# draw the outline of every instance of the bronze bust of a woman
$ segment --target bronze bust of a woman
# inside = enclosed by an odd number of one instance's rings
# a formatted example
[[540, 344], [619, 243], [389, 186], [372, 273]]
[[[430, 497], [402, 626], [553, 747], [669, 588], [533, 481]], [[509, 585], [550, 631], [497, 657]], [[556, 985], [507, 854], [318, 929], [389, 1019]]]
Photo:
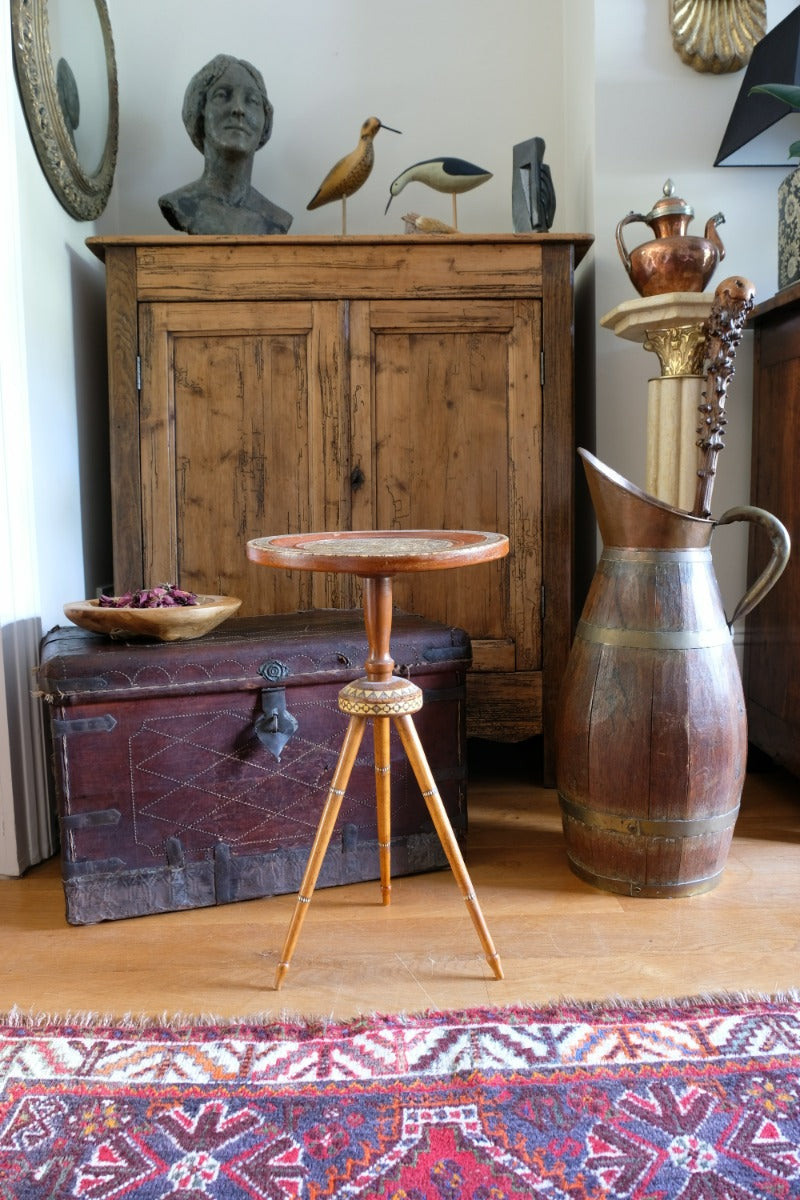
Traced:
[[182, 111], [183, 121], [192, 142], [204, 156], [204, 171], [197, 180], [160, 197], [158, 202], [162, 213], [172, 227], [192, 234], [274, 234], [288, 232], [293, 216], [256, 191], [251, 182], [254, 153], [266, 143], [272, 133], [273, 111], [261, 73], [249, 62], [226, 55], [217, 55], [194, 75], [186, 89]]

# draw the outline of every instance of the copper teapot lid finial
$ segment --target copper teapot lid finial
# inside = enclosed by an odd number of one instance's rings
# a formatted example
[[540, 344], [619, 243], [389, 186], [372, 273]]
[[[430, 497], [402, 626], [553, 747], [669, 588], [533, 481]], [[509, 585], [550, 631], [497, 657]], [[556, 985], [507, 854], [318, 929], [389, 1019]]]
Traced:
[[672, 179], [668, 177], [663, 186], [663, 198], [656, 203], [646, 219], [649, 220], [672, 215], [677, 215], [689, 218], [694, 217], [694, 210], [685, 200], [675, 196], [675, 186]]

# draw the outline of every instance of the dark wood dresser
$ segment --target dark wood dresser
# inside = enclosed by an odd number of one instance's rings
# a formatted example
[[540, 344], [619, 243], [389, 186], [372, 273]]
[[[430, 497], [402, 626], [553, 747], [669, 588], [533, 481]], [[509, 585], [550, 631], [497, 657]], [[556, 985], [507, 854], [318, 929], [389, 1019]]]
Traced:
[[[787, 568], [775, 587], [747, 618], [744, 663], [744, 681], [751, 743], [800, 777], [800, 283], [783, 290], [754, 309], [750, 322], [755, 334], [751, 503], [772, 512], [787, 528], [792, 541], [792, 552]], [[750, 541], [748, 577], [751, 582], [764, 567], [769, 551], [767, 540], [756, 532]]]

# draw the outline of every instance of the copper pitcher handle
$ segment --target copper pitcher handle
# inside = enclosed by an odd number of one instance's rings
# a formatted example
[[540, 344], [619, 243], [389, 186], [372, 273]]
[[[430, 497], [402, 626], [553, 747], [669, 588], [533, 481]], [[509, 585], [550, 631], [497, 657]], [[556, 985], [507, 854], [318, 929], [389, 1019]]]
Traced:
[[630, 272], [631, 266], [631, 260], [622, 238], [622, 229], [624, 225], [631, 223], [640, 222], [649, 224], [647, 217], [642, 214], [631, 211], [618, 222], [616, 229], [616, 241], [619, 253], [626, 269]]
[[743, 521], [749, 522], [759, 526], [766, 531], [772, 544], [772, 555], [764, 570], [747, 590], [738, 603], [728, 624], [729, 628], [755, 608], [771, 589], [785, 569], [789, 558], [791, 545], [789, 533], [785, 527], [774, 515], [763, 509], [753, 506], [739, 506], [727, 510], [714, 524], [718, 526]]

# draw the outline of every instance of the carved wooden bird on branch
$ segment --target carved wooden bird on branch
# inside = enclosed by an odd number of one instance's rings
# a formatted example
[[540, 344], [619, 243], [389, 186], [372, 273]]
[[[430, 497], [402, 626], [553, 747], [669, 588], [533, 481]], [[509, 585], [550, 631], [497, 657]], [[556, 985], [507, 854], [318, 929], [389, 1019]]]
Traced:
[[341, 159], [333, 166], [323, 180], [314, 196], [307, 206], [307, 210], [312, 210], [337, 200], [342, 200], [342, 232], [346, 234], [346, 199], [357, 191], [365, 183], [371, 172], [374, 162], [374, 139], [378, 131], [383, 128], [399, 134], [401, 132], [384, 124], [376, 117], [369, 117], [362, 125], [358, 144], [352, 152]]
[[394, 179], [390, 186], [390, 195], [384, 212], [387, 212], [393, 198], [401, 192], [409, 182], [418, 181], [438, 191], [451, 194], [453, 199], [453, 224], [457, 229], [456, 195], [470, 190], [492, 179], [492, 173], [468, 161], [454, 157], [441, 157], [421, 161], [410, 166]]

